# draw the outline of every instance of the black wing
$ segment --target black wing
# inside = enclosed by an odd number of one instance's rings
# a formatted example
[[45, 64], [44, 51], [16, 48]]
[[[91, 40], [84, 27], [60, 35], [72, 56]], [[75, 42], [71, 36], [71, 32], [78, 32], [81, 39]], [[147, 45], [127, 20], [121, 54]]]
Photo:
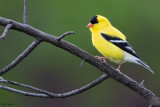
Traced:
[[108, 41], [115, 45], [121, 49], [134, 56], [140, 59], [136, 53], [129, 44], [128, 42], [117, 37], [113, 37], [103, 33], [101, 33], [101, 36]]

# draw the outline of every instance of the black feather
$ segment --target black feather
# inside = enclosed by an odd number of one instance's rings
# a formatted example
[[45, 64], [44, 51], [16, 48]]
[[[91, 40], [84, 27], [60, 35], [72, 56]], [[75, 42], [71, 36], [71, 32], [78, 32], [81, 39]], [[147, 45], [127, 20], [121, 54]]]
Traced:
[[[113, 37], [103, 33], [101, 33], [101, 36], [108, 41], [115, 45], [121, 49], [134, 56], [140, 59], [140, 57], [138, 57], [138, 56], [132, 48], [127, 41], [122, 40], [122, 39], [117, 37]], [[117, 40], [118, 41], [122, 41], [120, 42], [112, 42], [113, 40], [116, 41]]]
[[97, 16], [93, 16], [91, 20], [89, 21], [93, 24], [94, 24], [98, 23]]

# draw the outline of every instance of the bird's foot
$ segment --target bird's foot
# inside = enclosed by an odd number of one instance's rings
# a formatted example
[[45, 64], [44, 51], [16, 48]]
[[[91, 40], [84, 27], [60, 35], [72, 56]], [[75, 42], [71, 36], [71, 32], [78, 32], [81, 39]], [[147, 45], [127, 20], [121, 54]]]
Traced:
[[120, 72], [121, 62], [116, 70], [119, 72]]
[[106, 59], [110, 58], [109, 57], [105, 57], [95, 56], [95, 58], [96, 58], [103, 61], [103, 63], [106, 63]]
[[120, 72], [120, 69], [117, 68], [116, 70], [119, 72]]

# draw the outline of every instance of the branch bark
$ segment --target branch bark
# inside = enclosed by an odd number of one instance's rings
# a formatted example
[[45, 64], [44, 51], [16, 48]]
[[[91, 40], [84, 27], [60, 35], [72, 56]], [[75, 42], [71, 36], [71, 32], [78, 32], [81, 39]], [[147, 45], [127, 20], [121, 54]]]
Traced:
[[[160, 98], [154, 94], [154, 93], [143, 86], [139, 85], [139, 83], [122, 73], [120, 71], [120, 73], [112, 67], [107, 64], [105, 64], [100, 61], [93, 56], [83, 50], [72, 44], [68, 42], [63, 40], [59, 41], [58, 42], [58, 37], [51, 35], [34, 28], [31, 26], [24, 24], [8, 19], [0, 17], [0, 25], [5, 26], [6, 26], [9, 21], [11, 21], [13, 24], [12, 29], [22, 32], [23, 32], [27, 34], [36, 38], [41, 38], [41, 40], [47, 42], [65, 50], [72, 54], [76, 55], [76, 56], [81, 58], [82, 59], [96, 67], [100, 70], [105, 73], [110, 77], [126, 86], [140, 95], [146, 99], [151, 105], [156, 106], [160, 106]], [[2, 72], [0, 72], [0, 75], [2, 75]]]
[[0, 40], [5, 38], [7, 33], [8, 33], [8, 30], [12, 27], [12, 23], [8, 23], [10, 24], [7, 24], [2, 35], [0, 36]]
[[18, 64], [26, 57], [38, 46], [41, 41], [42, 40], [36, 39], [37, 40], [33, 41], [31, 45], [21, 54], [14, 60], [9, 64], [7, 66], [0, 70], [0, 75], [1, 75], [7, 72]]
[[49, 92], [48, 91], [37, 88], [30, 85], [27, 85], [12, 81], [8, 80], [4, 80], [4, 79], [0, 77], [0, 82], [2, 83], [6, 83], [19, 86], [22, 87], [30, 89], [34, 91], [40, 92], [42, 94], [36, 93], [28, 92], [12, 88], [8, 87], [3, 84], [4, 85], [0, 85], [0, 88], [6, 90], [20, 94], [27, 96], [37, 97], [46, 98], [64, 98], [72, 96], [83, 92], [88, 90], [93, 87], [99, 84], [103, 81], [107, 79], [108, 77], [109, 76], [105, 74], [103, 75], [92, 82], [78, 89], [72, 90], [72, 91], [60, 94], [57, 94]]
[[24, 9], [23, 16], [23, 20], [24, 24], [28, 24], [27, 15], [27, 0], [24, 0]]
[[67, 32], [61, 35], [58, 39], [58, 41], [59, 41], [65, 37], [66, 36], [71, 34], [75, 34], [74, 33], [73, 31], [68, 31], [70, 32]]

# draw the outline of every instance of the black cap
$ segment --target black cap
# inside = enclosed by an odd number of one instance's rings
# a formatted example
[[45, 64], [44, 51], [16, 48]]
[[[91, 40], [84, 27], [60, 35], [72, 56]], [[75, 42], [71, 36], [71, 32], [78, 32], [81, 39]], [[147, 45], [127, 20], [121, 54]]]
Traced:
[[93, 24], [99, 23], [98, 22], [97, 17], [99, 16], [93, 16], [90, 22]]

